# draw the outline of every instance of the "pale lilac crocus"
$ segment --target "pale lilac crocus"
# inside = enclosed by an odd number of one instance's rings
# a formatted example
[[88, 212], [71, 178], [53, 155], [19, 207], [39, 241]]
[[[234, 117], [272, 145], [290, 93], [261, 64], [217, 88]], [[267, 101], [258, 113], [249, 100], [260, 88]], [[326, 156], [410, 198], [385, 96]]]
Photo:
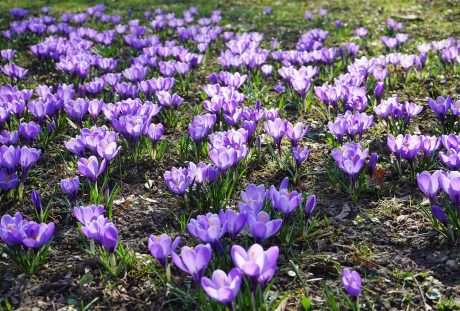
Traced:
[[148, 242], [148, 248], [152, 257], [158, 260], [163, 268], [166, 269], [166, 261], [173, 251], [179, 246], [181, 238], [177, 237], [173, 242], [171, 237], [164, 233], [160, 235], [150, 235]]
[[200, 284], [201, 279], [210, 261], [212, 253], [212, 247], [208, 244], [200, 244], [192, 248], [185, 246], [181, 250], [180, 255], [178, 255], [174, 252], [171, 253], [173, 263], [180, 269], [184, 272], [192, 276], [192, 278], [196, 284]]
[[234, 268], [227, 274], [223, 271], [218, 269], [213, 272], [211, 279], [204, 277], [201, 280], [201, 284], [204, 290], [211, 298], [220, 302], [221, 303], [230, 307], [232, 302], [236, 297], [239, 291], [241, 285], [242, 279], [241, 273], [238, 269]]
[[78, 170], [81, 174], [87, 177], [92, 183], [96, 182], [98, 177], [103, 173], [106, 168], [107, 164], [105, 158], [99, 165], [99, 163], [98, 159], [94, 156], [90, 156], [89, 158], [80, 158], [77, 164]]
[[255, 285], [259, 284], [263, 289], [275, 274], [277, 267], [277, 262], [279, 254], [279, 248], [276, 246], [271, 247], [265, 251], [262, 246], [258, 244], [253, 244], [247, 251], [239, 245], [233, 245], [231, 251], [231, 256], [236, 267], [245, 275], [250, 278], [254, 285], [253, 289], [255, 290]]
[[342, 276], [342, 285], [346, 292], [354, 299], [360, 295], [361, 295], [362, 288], [362, 281], [360, 276], [358, 272], [354, 271], [350, 271], [349, 268], [344, 268]]

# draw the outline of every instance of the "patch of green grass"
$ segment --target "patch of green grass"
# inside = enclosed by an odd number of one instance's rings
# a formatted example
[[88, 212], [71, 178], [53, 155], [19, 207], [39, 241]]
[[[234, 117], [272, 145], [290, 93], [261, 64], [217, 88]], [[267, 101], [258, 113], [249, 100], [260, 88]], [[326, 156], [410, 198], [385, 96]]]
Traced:
[[360, 241], [359, 243], [353, 243], [351, 246], [354, 250], [355, 255], [361, 258], [368, 260], [373, 260], [376, 258], [376, 254], [373, 251], [371, 247], [368, 243], [364, 241]]

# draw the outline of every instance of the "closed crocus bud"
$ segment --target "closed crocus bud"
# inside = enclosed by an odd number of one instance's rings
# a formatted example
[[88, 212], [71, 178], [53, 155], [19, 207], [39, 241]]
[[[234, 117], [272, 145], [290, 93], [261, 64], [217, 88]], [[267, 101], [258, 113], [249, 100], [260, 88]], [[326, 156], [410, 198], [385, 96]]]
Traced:
[[443, 209], [439, 206], [438, 205], [434, 205], [431, 210], [433, 217], [445, 225], [446, 225], [450, 222], [449, 221], [446, 214]]
[[362, 281], [360, 276], [358, 272], [354, 271], [350, 271], [349, 268], [345, 268], [343, 271], [342, 279], [342, 283], [343, 287], [348, 294], [349, 295], [354, 299], [360, 295], [362, 290]]
[[42, 208], [42, 199], [40, 195], [36, 190], [32, 190], [31, 195], [31, 199], [32, 203], [38, 212], [41, 212]]
[[381, 98], [385, 90], [385, 88], [384, 83], [379, 81], [379, 82], [376, 83], [374, 87], [374, 94], [376, 98]]
[[46, 127], [48, 133], [50, 133], [54, 132], [55, 128], [55, 121], [53, 120], [47, 125], [47, 129]]
[[377, 153], [372, 153], [372, 154], [369, 160], [368, 165], [368, 172], [370, 176], [372, 176], [374, 171], [376, 167], [376, 165], [378, 161], [378, 157]]
[[107, 184], [104, 189], [104, 202], [108, 202], [108, 201], [110, 194], [110, 188], [108, 184]]
[[311, 195], [307, 200], [306, 202], [305, 209], [305, 214], [307, 218], [310, 216], [314, 209], [316, 205], [316, 197], [315, 195]]

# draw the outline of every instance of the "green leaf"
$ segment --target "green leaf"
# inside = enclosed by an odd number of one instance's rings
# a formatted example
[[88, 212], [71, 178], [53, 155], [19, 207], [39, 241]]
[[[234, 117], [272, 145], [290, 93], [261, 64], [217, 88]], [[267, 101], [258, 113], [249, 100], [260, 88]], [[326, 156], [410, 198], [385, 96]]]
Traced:
[[90, 273], [86, 273], [80, 277], [79, 284], [82, 288], [83, 287], [88, 284], [92, 282], [94, 278], [92, 274]]
[[311, 298], [304, 296], [302, 296], [301, 300], [301, 304], [302, 306], [305, 311], [309, 311], [312, 310], [312, 305]]

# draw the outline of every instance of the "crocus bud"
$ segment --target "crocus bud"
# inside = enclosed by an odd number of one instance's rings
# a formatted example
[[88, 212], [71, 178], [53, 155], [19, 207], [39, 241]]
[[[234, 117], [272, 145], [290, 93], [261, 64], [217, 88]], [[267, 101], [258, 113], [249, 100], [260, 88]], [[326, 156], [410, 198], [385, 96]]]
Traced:
[[257, 144], [258, 152], [261, 153], [262, 151], [262, 140], [261, 135], [258, 135], [257, 140]]
[[374, 94], [376, 98], [381, 98], [385, 90], [385, 87], [383, 82], [380, 81], [376, 83], [374, 87]]
[[110, 189], [108, 184], [107, 183], [104, 189], [104, 202], [106, 202], [107, 204], [109, 197], [110, 193]]
[[431, 210], [433, 217], [434, 217], [439, 221], [446, 225], [447, 225], [449, 221], [444, 211], [440, 206], [434, 205]]
[[316, 197], [315, 195], [311, 195], [307, 200], [306, 202], [305, 209], [305, 214], [307, 218], [310, 216], [314, 209], [316, 205]]
[[370, 158], [368, 164], [368, 172], [370, 176], [372, 176], [374, 171], [376, 167], [376, 165], [378, 161], [378, 157], [377, 153], [373, 153]]
[[216, 73], [212, 73], [208, 76], [208, 80], [211, 82], [209, 83], [216, 84], [218, 83], [218, 75]]
[[50, 133], [54, 132], [55, 128], [55, 121], [53, 120], [47, 125], [47, 129], [48, 133]]
[[42, 208], [42, 199], [40, 195], [36, 190], [32, 190], [31, 195], [31, 199], [32, 203], [38, 212], [41, 212]]
[[361, 293], [362, 289], [362, 281], [360, 276], [358, 272], [354, 271], [350, 271], [349, 268], [345, 268], [343, 271], [342, 279], [342, 283], [343, 287], [350, 297], [354, 298], [358, 297]]

